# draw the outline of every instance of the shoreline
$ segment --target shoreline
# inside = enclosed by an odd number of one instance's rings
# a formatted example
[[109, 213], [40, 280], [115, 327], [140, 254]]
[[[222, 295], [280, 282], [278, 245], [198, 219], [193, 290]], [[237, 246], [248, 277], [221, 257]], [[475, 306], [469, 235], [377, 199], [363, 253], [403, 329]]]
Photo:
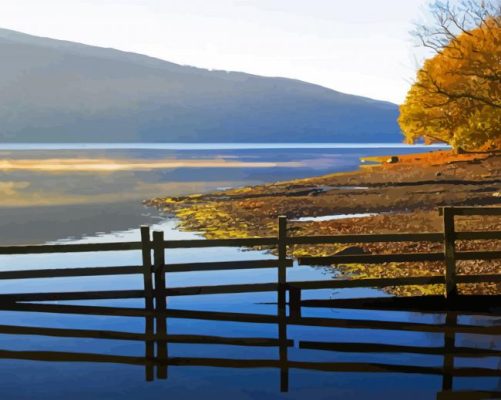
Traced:
[[[151, 199], [144, 203], [166, 213], [175, 215], [180, 221], [179, 229], [202, 232], [206, 238], [268, 236], [276, 234], [276, 218], [280, 215], [288, 216], [291, 235], [313, 235], [412, 232], [436, 232], [442, 230], [442, 220], [436, 208], [443, 206], [478, 205], [501, 205], [501, 155], [479, 154], [454, 155], [449, 150], [426, 153], [370, 158], [375, 164], [361, 166], [358, 170], [314, 177], [194, 195]], [[442, 263], [390, 263], [373, 266], [349, 265], [336, 267], [343, 275], [356, 278], [369, 277], [388, 277], [432, 274], [443, 269]], [[442, 251], [442, 243], [376, 243], [349, 246], [367, 253]], [[472, 217], [458, 220], [458, 230], [501, 230], [501, 220], [495, 217]], [[330, 255], [346, 249], [348, 246], [324, 246], [295, 246], [292, 250], [294, 255]], [[458, 269], [463, 274], [471, 270], [493, 273], [499, 272], [500, 262], [458, 262]], [[420, 293], [436, 293], [441, 289], [431, 286], [388, 289], [394, 293], [405, 295]], [[459, 250], [496, 249], [496, 240], [458, 244]], [[466, 292], [501, 293], [501, 284], [468, 285]], [[316, 220], [316, 217], [366, 213], [376, 215]], [[301, 218], [314, 219], [310, 221], [296, 221]]]

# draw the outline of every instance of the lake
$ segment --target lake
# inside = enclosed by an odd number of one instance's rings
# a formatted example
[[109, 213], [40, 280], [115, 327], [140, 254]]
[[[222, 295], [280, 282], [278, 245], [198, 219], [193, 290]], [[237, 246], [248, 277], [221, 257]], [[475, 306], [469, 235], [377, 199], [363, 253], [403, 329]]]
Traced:
[[[436, 399], [437, 393], [450, 386], [451, 377], [438, 372], [445, 362], [451, 335], [429, 331], [425, 325], [449, 324], [451, 315], [402, 311], [382, 311], [304, 307], [301, 316], [308, 318], [377, 321], [423, 324], [423, 329], [388, 329], [287, 325], [287, 339], [294, 341], [287, 351], [287, 358], [297, 364], [286, 370], [271, 366], [252, 367], [250, 361], [278, 359], [280, 350], [275, 346], [168, 343], [169, 356], [178, 360], [222, 359], [241, 360], [238, 369], [227, 366], [168, 366], [168, 379], [145, 380], [145, 367], [131, 362], [146, 355], [144, 341], [53, 337], [19, 332], [19, 327], [41, 327], [79, 330], [145, 332], [145, 318], [1, 310], [0, 332], [0, 385], [3, 399], [86, 399], [90, 398], [123, 399], [153, 399], [163, 395], [175, 398], [315, 399]], [[201, 238], [197, 232], [179, 232], [175, 219], [142, 206], [141, 201], [150, 197], [179, 195], [357, 169], [363, 156], [410, 153], [429, 149], [389, 145], [370, 146], [329, 144], [245, 145], [70, 145], [0, 145], [1, 158], [0, 245], [27, 243], [85, 243], [139, 240], [138, 225], [148, 223], [155, 230], [164, 230], [166, 239]], [[454, 367], [501, 368], [501, 340], [498, 334], [475, 334], [475, 328], [500, 326], [499, 316], [462, 314], [452, 316], [461, 325], [473, 325], [472, 329], [453, 334], [454, 347], [467, 349], [455, 356]], [[65, 268], [89, 266], [136, 265], [141, 263], [140, 251], [121, 252], [0, 256], [1, 271], [42, 268]], [[263, 293], [172, 297], [168, 299], [168, 309], [276, 315], [278, 297], [273, 291]], [[111, 277], [55, 278], [17, 281], [0, 280], [0, 293], [98, 290], [143, 289], [141, 276], [124, 275]], [[167, 318], [168, 335], [199, 335], [238, 338], [278, 338], [280, 327], [273, 323], [256, 323], [184, 318]], [[167, 287], [276, 281], [276, 269], [248, 270], [167, 274]], [[167, 263], [269, 259], [270, 255], [257, 250], [220, 247], [200, 250], [168, 249], [165, 254]], [[388, 296], [384, 292], [373, 289], [305, 290], [304, 299], [327, 299]], [[454, 377], [453, 390], [501, 391], [501, 378], [496, 375], [488, 377]], [[287, 280], [327, 280], [337, 278], [332, 268], [295, 265], [287, 271]], [[143, 299], [58, 302], [53, 304], [143, 308]], [[375, 344], [376, 349], [371, 351], [317, 348], [319, 344]], [[336, 364], [337, 371], [299, 368], [301, 362]], [[279, 391], [284, 379], [288, 379], [288, 393]], [[394, 367], [375, 373], [382, 363]], [[363, 366], [372, 372], [356, 370]], [[427, 350], [421, 353], [412, 346]], [[89, 357], [81, 354], [105, 355]]]
[[430, 151], [428, 146], [407, 146], [399, 144], [289, 144], [0, 144], [0, 243], [7, 244], [36, 243], [128, 229], [153, 221], [157, 216], [156, 210], [143, 208], [141, 201], [158, 196], [171, 196], [211, 191], [231, 187], [237, 187], [358, 169], [360, 165], [360, 157]]

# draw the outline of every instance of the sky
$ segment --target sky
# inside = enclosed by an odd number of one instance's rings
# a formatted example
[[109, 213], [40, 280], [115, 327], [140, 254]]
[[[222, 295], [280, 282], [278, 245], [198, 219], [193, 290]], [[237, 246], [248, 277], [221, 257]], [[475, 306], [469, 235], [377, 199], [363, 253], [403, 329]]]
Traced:
[[390, 101], [398, 104], [402, 103], [415, 75], [419, 62], [416, 58], [417, 50], [410, 34], [414, 23], [422, 18], [427, 0], [0, 0], [0, 27], [36, 35], [140, 53], [177, 63], [205, 68], [248, 72], [259, 75], [288, 77], [314, 83], [343, 92]]

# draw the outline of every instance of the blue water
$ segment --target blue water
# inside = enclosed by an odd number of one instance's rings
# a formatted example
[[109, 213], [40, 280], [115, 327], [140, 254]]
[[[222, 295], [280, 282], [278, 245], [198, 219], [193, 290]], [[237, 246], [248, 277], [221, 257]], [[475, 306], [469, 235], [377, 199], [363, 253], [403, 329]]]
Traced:
[[[76, 238], [97, 233], [125, 230], [151, 221], [152, 210], [144, 209], [141, 204], [142, 200], [160, 196], [176, 196], [321, 175], [330, 173], [356, 170], [363, 164], [360, 157], [427, 152], [440, 147], [410, 146], [399, 144], [343, 144], [335, 143], [305, 144], [292, 143], [280, 144], [163, 144], [140, 143], [102, 144], [0, 144], [0, 172], [0, 244], [40, 243], [71, 237]], [[48, 160], [78, 161], [85, 160], [104, 161], [112, 164], [116, 162], [127, 166], [125, 170], [78, 171], [67, 169], [54, 171], [7, 168], [6, 164], [25, 163], [42, 166]], [[167, 168], [167, 164], [183, 160], [185, 167]], [[197, 167], [197, 162], [204, 162], [205, 167]], [[165, 167], [155, 167], [160, 163]]]
[[[85, 399], [89, 398], [124, 399], [170, 397], [187, 399], [206, 398], [281, 399], [327, 398], [360, 399], [433, 399], [442, 386], [441, 376], [397, 373], [370, 373], [324, 372], [293, 369], [289, 371], [289, 393], [280, 393], [280, 375], [277, 369], [243, 369], [169, 366], [168, 379], [145, 382], [143, 366], [85, 362], [55, 362], [0, 359], [0, 383], [3, 399]], [[443, 360], [441, 356], [394, 353], [347, 353], [302, 349], [298, 345], [300, 340], [397, 344], [401, 345], [442, 346], [444, 342], [443, 334], [433, 333], [296, 326], [288, 326], [287, 334], [296, 344], [287, 351], [289, 360], [299, 361], [354, 362], [441, 367]], [[40, 336], [20, 336], [2, 334], [0, 338], [0, 350], [78, 352], [138, 356], [144, 356], [144, 343], [108, 340], [55, 338]], [[140, 317], [115, 317], [0, 311], [1, 324], [7, 325], [112, 330], [142, 333], [144, 329], [144, 319]], [[0, 256], [1, 270], [116, 265], [136, 265], [141, 263], [140, 251], [46, 255]], [[114, 277], [58, 278], [0, 282], [1, 293], [122, 289], [142, 289], [142, 276], [119, 276]], [[276, 293], [172, 297], [168, 299], [168, 308], [194, 310], [276, 314]], [[276, 338], [278, 334], [277, 325], [168, 318], [167, 325], [168, 334], [188, 334]], [[277, 269], [249, 270], [166, 274], [167, 287], [277, 281]], [[175, 344], [169, 343], [169, 357], [206, 357], [240, 359], [278, 359], [278, 347], [245, 347], [222, 345]], [[303, 308], [302, 315], [306, 317], [338, 318], [430, 323], [444, 323], [445, 316], [440, 313], [391, 312], [318, 308]], [[264, 259], [272, 256], [261, 251], [223, 247], [199, 250], [167, 249], [165, 255], [167, 263]], [[296, 265], [287, 271], [287, 281], [334, 279], [336, 274], [332, 269]], [[383, 292], [371, 289], [305, 291], [303, 299], [323, 299], [362, 296], [386, 296]], [[139, 232], [136, 228], [70, 240], [57, 241], [63, 243], [77, 243], [139, 240]], [[456, 345], [501, 350], [501, 339], [497, 336], [456, 334]], [[477, 378], [454, 378], [454, 388], [500, 390], [501, 382], [498, 378]], [[174, 219], [162, 219], [152, 226], [152, 230], [163, 230], [167, 239], [177, 240], [200, 238], [197, 233], [178, 231]], [[116, 306], [121, 307], [143, 307], [143, 299], [78, 301], [58, 303]], [[456, 358], [456, 366], [468, 366], [498, 368], [500, 357], [482, 358]], [[481, 325], [500, 324], [494, 317], [460, 316], [461, 323]]]
[[443, 149], [450, 148], [450, 146], [440, 144], [426, 145], [422, 144], [410, 145], [399, 143], [0, 143], [0, 150], [121, 150], [153, 150], [157, 149], [162, 150], [253, 150], [276, 149]]
[[[179, 232], [176, 220], [143, 207], [139, 200], [157, 195], [177, 195], [198, 192], [202, 181], [204, 190], [215, 190], [223, 185], [232, 187], [357, 169], [363, 156], [424, 151], [428, 149], [388, 144], [363, 145], [341, 144], [211, 144], [77, 144], [2, 144], [0, 148], [3, 159], [67, 157], [156, 160], [165, 158], [202, 159], [222, 157], [241, 160], [302, 161], [301, 167], [223, 169], [219, 168], [134, 171], [115, 173], [56, 173], [21, 171], [0, 171], [0, 182], [18, 182], [5, 188], [0, 205], [0, 244], [19, 243], [24, 239], [31, 243], [89, 243], [139, 240], [139, 223], [146, 223], [165, 232], [165, 238], [175, 240], [201, 238], [197, 232]], [[146, 382], [144, 366], [89, 362], [52, 362], [8, 359], [8, 353], [0, 352], [0, 387], [2, 399], [154, 399], [165, 396], [175, 399], [283, 399], [435, 399], [442, 386], [442, 376], [399, 373], [326, 372], [297, 369], [289, 370], [289, 391], [281, 394], [279, 369], [241, 369], [206, 367], [169, 366], [169, 379]], [[288, 359], [296, 361], [356, 362], [441, 367], [443, 356], [400, 353], [349, 353], [313, 350], [299, 348], [298, 341], [351, 342], [430, 346], [443, 346], [444, 334], [385, 330], [313, 327], [290, 325], [287, 329], [288, 338], [294, 340], [294, 346], [288, 349]], [[141, 342], [0, 334], [0, 350], [73, 352], [144, 356], [145, 344]], [[31, 326], [144, 332], [145, 318], [78, 315], [5, 311], [0, 311], [0, 325]], [[139, 251], [44, 255], [0, 256], [0, 270], [140, 265], [142, 259]], [[0, 293], [136, 289], [143, 288], [142, 276], [117, 276], [111, 277], [57, 278], [16, 281], [0, 279]], [[173, 297], [168, 299], [168, 308], [276, 315], [277, 294], [267, 293]], [[278, 337], [278, 325], [168, 318], [167, 325], [168, 334], [199, 334], [235, 337]], [[269, 269], [166, 274], [167, 287], [277, 281], [277, 270]], [[168, 343], [169, 357], [206, 357], [240, 359], [278, 359], [278, 347], [251, 347]], [[305, 307], [301, 312], [304, 317], [380, 320], [440, 324], [446, 320], [443, 313], [392, 312]], [[166, 263], [268, 259], [273, 256], [263, 251], [221, 247], [195, 250], [169, 249], [165, 252]], [[387, 296], [383, 291], [372, 289], [304, 291], [302, 299], [324, 299]], [[331, 280], [338, 276], [333, 269], [296, 265], [287, 271], [287, 280]], [[494, 335], [456, 334], [456, 345], [501, 350], [501, 337]], [[500, 378], [453, 378], [454, 390], [501, 390]], [[500, 357], [455, 358], [455, 366], [500, 368]], [[144, 299], [77, 301], [59, 303], [130, 307], [144, 307]], [[461, 324], [500, 325], [499, 316], [459, 315]], [[55, 206], [41, 205], [36, 201], [55, 194], [62, 203]], [[25, 208], [6, 203], [10, 197], [13, 201], [32, 201]]]

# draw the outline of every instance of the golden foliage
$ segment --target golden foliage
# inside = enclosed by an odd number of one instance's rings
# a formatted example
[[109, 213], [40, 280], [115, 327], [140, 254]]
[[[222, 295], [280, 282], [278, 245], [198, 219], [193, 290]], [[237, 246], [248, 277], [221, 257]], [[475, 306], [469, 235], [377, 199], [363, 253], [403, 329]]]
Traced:
[[400, 108], [399, 124], [405, 136], [406, 142], [413, 143], [422, 137], [426, 142], [443, 142], [451, 144], [454, 148], [472, 151], [501, 150], [501, 17], [497, 16], [487, 20], [479, 27], [470, 31], [466, 31], [456, 37], [442, 50], [432, 58], [427, 60], [417, 74], [417, 79], [409, 91], [404, 103]]

